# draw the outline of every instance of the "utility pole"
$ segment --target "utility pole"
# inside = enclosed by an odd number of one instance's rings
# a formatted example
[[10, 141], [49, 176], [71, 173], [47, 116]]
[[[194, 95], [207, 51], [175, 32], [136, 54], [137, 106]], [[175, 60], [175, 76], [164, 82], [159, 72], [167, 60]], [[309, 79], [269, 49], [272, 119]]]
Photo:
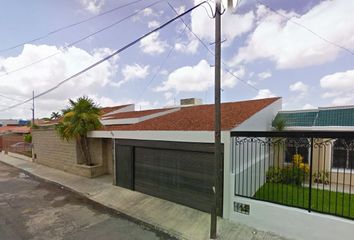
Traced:
[[34, 95], [34, 90], [32, 93], [32, 110], [31, 108], [32, 112], [32, 127], [33, 127], [35, 123], [34, 124], [35, 118], [35, 109], [34, 98], [35, 100]]
[[214, 171], [212, 192], [213, 194], [212, 199], [211, 215], [210, 238], [213, 239], [217, 239], [217, 215], [219, 207], [220, 179], [220, 168], [222, 159], [221, 158], [221, 4], [220, 0], [216, 0], [215, 4], [215, 101], [214, 105], [215, 113], [215, 121], [214, 119], [215, 129], [215, 150]]

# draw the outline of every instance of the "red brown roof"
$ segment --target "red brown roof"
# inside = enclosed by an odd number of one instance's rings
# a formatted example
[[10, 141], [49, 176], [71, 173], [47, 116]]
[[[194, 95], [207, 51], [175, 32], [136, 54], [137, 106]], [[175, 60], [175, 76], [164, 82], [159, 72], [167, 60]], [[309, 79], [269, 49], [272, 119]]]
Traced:
[[[128, 125], [117, 125], [105, 126], [103, 130], [107, 131], [120, 130], [136, 130], [177, 131], [212, 131], [214, 128], [214, 104], [202, 105], [186, 107], [182, 107], [180, 110], [161, 116], [134, 124]], [[243, 122], [259, 111], [278, 100], [280, 98], [266, 98], [268, 99], [253, 100], [236, 102], [222, 103], [221, 108], [222, 130], [230, 130]]]
[[102, 107], [101, 110], [102, 115], [104, 115], [110, 112], [111, 112], [121, 109], [130, 105], [131, 104], [127, 104], [127, 105], [114, 106], [110, 107]]
[[7, 133], [18, 133], [25, 134], [30, 132], [30, 127], [24, 126], [3, 126], [1, 127], [0, 128], [0, 134]]
[[109, 119], [122, 119], [133, 118], [137, 118], [162, 112], [170, 110], [172, 108], [166, 108], [162, 109], [155, 109], [139, 111], [122, 112], [120, 113], [112, 114], [106, 117], [104, 117], [104, 120]]

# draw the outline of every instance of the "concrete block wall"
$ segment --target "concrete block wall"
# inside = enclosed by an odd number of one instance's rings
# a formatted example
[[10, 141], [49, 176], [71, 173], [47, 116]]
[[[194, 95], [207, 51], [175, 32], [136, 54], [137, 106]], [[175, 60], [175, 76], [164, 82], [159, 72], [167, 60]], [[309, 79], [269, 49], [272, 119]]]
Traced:
[[89, 139], [89, 147], [92, 161], [96, 165], [91, 167], [83, 165], [82, 155], [75, 141], [67, 141], [60, 139], [55, 130], [54, 127], [41, 127], [41, 128], [33, 130], [32, 137], [33, 135], [33, 142], [34, 148], [33, 152], [34, 156], [34, 162], [74, 174], [87, 177], [94, 177], [106, 174], [108, 171], [107, 157], [112, 152], [106, 153], [106, 144], [109, 144], [109, 139]]
[[71, 172], [75, 169], [75, 165], [78, 163], [77, 160], [78, 155], [75, 141], [64, 141], [59, 138], [53, 126], [46, 128], [34, 129], [32, 133], [32, 138], [34, 149], [33, 148], [34, 161], [41, 164], [58, 169], [65, 171]]

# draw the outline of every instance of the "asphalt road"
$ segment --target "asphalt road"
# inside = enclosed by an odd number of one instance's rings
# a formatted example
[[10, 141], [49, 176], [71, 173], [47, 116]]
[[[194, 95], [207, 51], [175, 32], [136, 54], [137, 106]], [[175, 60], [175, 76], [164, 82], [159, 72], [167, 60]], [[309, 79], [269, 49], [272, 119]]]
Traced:
[[74, 240], [105, 240], [122, 239], [126, 240], [133, 239], [155, 240], [160, 239], [172, 239], [168, 236], [144, 225], [130, 220], [122, 216], [112, 213], [105, 209], [90, 202], [74, 193], [61, 188], [53, 184], [43, 182], [26, 175], [15, 168], [0, 163], [0, 240], [59, 240], [63, 239]]

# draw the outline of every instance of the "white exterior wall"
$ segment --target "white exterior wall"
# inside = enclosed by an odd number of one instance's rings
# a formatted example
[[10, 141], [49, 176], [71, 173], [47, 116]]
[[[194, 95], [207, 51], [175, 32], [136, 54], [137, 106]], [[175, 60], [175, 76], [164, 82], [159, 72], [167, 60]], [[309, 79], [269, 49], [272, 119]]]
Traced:
[[282, 106], [282, 99], [279, 99], [273, 103], [263, 109], [252, 116], [247, 120], [232, 130], [233, 131], [270, 131], [272, 127], [272, 122], [279, 110], [281, 110]]
[[318, 239], [322, 240], [347, 239], [353, 239], [354, 235], [354, 221], [348, 220], [341, 218], [312, 212], [310, 213], [305, 210], [294, 208], [284, 206], [255, 200], [239, 197], [234, 197], [234, 201], [250, 205], [250, 215], [246, 215], [231, 211], [230, 219], [253, 227], [259, 230], [274, 232], [287, 238], [300, 240], [314, 240]]
[[[236, 150], [231, 141], [229, 137], [228, 146], [228, 147], [225, 146], [224, 178], [224, 217], [232, 219], [235, 189], [235, 182], [236, 172], [242, 175], [244, 174], [250, 178], [251, 176], [250, 172], [260, 165], [264, 166], [264, 156], [261, 155], [260, 158], [253, 162], [253, 164], [245, 168], [242, 166], [237, 166], [236, 163], [237, 159], [233, 156]], [[271, 130], [271, 124], [277, 113], [281, 109], [282, 105], [282, 100], [280, 99], [266, 107], [252, 116], [244, 122], [238, 126], [231, 131], [267, 131]], [[258, 177], [256, 182], [258, 183], [256, 187], [261, 187], [258, 185], [263, 185], [264, 181], [259, 184]], [[252, 150], [254, 151], [259, 148], [256, 144]], [[255, 192], [256, 189], [250, 190], [249, 188], [249, 192]], [[249, 156], [251, 153], [251, 148], [248, 151]], [[226, 159], [226, 153], [229, 156]], [[239, 169], [243, 169], [240, 172]], [[264, 177], [260, 178], [264, 180]]]

